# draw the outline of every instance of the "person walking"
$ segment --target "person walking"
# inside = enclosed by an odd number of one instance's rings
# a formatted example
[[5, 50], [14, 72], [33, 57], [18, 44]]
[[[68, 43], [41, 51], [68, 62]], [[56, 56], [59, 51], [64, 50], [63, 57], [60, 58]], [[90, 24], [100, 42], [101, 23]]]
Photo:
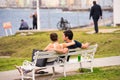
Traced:
[[89, 19], [91, 19], [91, 17], [92, 17], [94, 24], [95, 33], [98, 33], [99, 32], [98, 27], [98, 21], [101, 16], [101, 20], [102, 18], [102, 10], [100, 5], [96, 4], [96, 1], [93, 1], [93, 6], [91, 7]]

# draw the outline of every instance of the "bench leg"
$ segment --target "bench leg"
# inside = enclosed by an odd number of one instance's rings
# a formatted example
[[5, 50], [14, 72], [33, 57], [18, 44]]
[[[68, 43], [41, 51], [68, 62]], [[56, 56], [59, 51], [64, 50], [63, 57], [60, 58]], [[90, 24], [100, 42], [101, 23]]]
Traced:
[[33, 70], [32, 73], [32, 79], [35, 80], [35, 70]]
[[82, 63], [80, 61], [80, 68], [82, 68]]
[[24, 74], [22, 70], [21, 73], [21, 79], [24, 80]]
[[82, 62], [80, 62], [80, 72], [82, 69]]
[[66, 76], [65, 65], [65, 63], [63, 68], [64, 76], [65, 78]]
[[91, 60], [90, 65], [91, 72], [93, 72], [93, 64]]
[[55, 74], [55, 69], [56, 68], [52, 67], [53, 71], [53, 77]]

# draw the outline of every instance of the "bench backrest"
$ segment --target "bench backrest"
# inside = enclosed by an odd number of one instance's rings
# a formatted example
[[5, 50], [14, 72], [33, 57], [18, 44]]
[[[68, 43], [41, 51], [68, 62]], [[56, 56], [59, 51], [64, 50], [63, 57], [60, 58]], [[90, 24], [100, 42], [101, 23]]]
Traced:
[[91, 45], [86, 49], [77, 48], [75, 49], [70, 49], [68, 55], [76, 55], [84, 53], [89, 53], [94, 52], [95, 53], [98, 46], [96, 43], [95, 45]]
[[57, 57], [55, 58], [62, 56], [66, 56], [66, 57], [70, 55], [76, 55], [80, 54], [84, 57], [88, 58], [89, 56], [92, 60], [94, 57], [94, 55], [97, 49], [98, 45], [96, 43], [95, 45], [91, 45], [86, 49], [79, 49], [81, 48], [77, 49], [79, 48], [75, 49], [70, 49], [68, 53], [66, 54], [59, 54], [54, 51], [48, 51], [50, 52], [41, 51], [43, 52], [39, 51], [35, 52], [35, 56], [33, 57], [34, 59], [34, 63], [36, 64], [37, 59], [48, 58], [53, 58]]

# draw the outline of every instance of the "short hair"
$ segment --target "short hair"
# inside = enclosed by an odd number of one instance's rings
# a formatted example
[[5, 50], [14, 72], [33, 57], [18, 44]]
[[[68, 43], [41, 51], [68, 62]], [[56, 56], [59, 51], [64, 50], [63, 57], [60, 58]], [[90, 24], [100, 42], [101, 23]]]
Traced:
[[57, 41], [58, 40], [58, 36], [57, 33], [51, 33], [50, 35], [50, 39], [53, 41]]
[[94, 6], [96, 3], [96, 1], [93, 1]]
[[22, 18], [21, 21], [24, 21]]
[[72, 40], [73, 38], [73, 32], [71, 30], [67, 30], [63, 32], [66, 38], [67, 36], [68, 38], [68, 39]]

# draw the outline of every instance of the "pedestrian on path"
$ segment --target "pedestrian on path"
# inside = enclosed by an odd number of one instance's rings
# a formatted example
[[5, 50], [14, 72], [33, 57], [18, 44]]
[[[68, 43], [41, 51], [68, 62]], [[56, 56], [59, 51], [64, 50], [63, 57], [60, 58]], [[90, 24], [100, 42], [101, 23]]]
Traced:
[[101, 20], [102, 18], [102, 10], [100, 5], [96, 4], [96, 1], [93, 1], [93, 6], [92, 6], [90, 11], [90, 15], [89, 19], [91, 19], [91, 17], [92, 17], [94, 24], [95, 33], [98, 33], [99, 32], [98, 27], [98, 21], [101, 16]]

